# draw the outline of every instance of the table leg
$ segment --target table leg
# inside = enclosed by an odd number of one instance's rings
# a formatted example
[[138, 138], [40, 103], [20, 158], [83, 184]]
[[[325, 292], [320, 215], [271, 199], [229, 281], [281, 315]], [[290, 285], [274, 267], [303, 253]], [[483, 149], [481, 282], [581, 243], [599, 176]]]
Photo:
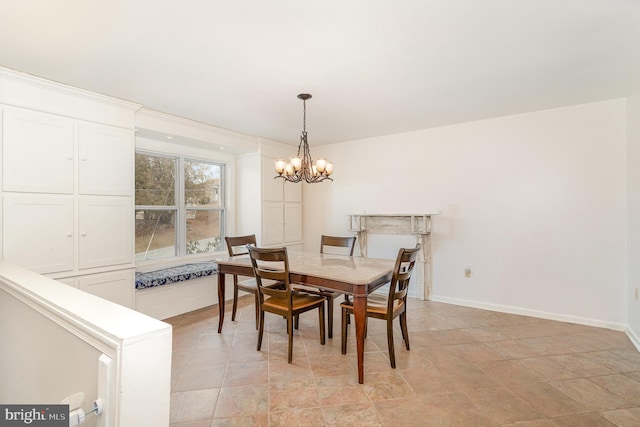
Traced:
[[358, 370], [358, 380], [360, 384], [364, 384], [364, 355], [366, 315], [367, 295], [353, 295], [353, 303], [354, 311], [353, 311], [355, 323]]
[[219, 316], [219, 320], [218, 333], [221, 333], [224, 320], [225, 306], [224, 308], [225, 300], [225, 274], [221, 273], [218, 273], [218, 296]]

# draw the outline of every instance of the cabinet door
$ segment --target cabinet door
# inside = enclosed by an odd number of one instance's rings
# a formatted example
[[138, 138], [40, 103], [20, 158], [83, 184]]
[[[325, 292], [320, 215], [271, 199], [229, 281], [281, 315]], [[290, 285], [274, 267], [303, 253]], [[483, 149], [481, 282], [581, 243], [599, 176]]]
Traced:
[[71, 119], [28, 110], [5, 108], [3, 112], [3, 125], [2, 130], [3, 148], [3, 190], [8, 191], [72, 194], [74, 190], [74, 124]]
[[262, 245], [265, 246], [278, 245], [282, 246], [284, 242], [283, 241], [284, 228], [283, 211], [282, 202], [265, 202], [263, 205], [263, 222]]
[[129, 308], [133, 308], [135, 279], [133, 269], [129, 269], [118, 271], [82, 276], [78, 277], [78, 288], [83, 291], [124, 306]]
[[86, 123], [80, 123], [78, 128], [79, 140], [79, 194], [86, 194], [132, 196], [133, 190], [134, 152], [133, 133], [129, 130], [109, 126]]
[[302, 183], [298, 183], [284, 182], [284, 202], [302, 202]]
[[287, 243], [302, 241], [302, 205], [299, 203], [284, 203], [284, 242]]
[[275, 179], [276, 174], [274, 165], [275, 159], [266, 157], [262, 157], [262, 176], [263, 200], [268, 201], [283, 201], [283, 180], [279, 178]]
[[2, 198], [4, 202], [3, 231], [3, 249], [4, 259], [27, 268], [38, 273], [50, 273], [74, 270], [74, 205], [72, 196], [38, 196], [6, 195]]
[[86, 268], [133, 263], [133, 209], [131, 197], [114, 197], [104, 196], [102, 197], [92, 197], [80, 198], [79, 203], [79, 268]]

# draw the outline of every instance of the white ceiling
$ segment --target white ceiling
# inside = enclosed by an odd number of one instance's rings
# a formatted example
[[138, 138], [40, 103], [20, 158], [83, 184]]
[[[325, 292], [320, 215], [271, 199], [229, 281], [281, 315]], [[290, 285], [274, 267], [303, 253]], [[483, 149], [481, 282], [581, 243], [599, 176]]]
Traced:
[[314, 95], [307, 103], [307, 131], [312, 145], [370, 137], [625, 96], [640, 79], [640, 0], [629, 0], [217, 0], [1, 0], [0, 5], [0, 66], [138, 103], [150, 108], [255, 136], [297, 144], [302, 124], [302, 102], [295, 97], [301, 91]]

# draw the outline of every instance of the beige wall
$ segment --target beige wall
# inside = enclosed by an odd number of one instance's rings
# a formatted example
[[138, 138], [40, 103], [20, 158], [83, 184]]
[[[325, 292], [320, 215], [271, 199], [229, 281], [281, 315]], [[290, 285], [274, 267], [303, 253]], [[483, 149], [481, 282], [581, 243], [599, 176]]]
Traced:
[[[331, 159], [335, 165], [334, 182], [304, 186], [304, 232], [306, 249], [315, 250], [321, 233], [348, 233], [346, 214], [351, 213], [416, 213], [440, 208], [443, 214], [434, 220], [433, 245], [433, 298], [444, 301], [623, 329], [626, 324], [627, 299], [625, 250], [626, 186], [626, 101], [620, 99], [361, 140], [312, 148], [314, 156]], [[464, 278], [465, 265], [471, 266], [472, 278]], [[373, 248], [382, 252], [388, 248]]]
[[628, 207], [627, 214], [628, 238], [627, 245], [628, 299], [628, 319], [629, 327], [635, 337], [636, 345], [640, 344], [640, 302], [636, 296], [636, 292], [640, 292], [640, 84], [638, 84], [635, 91], [628, 99], [628, 133], [627, 156], [627, 181]]

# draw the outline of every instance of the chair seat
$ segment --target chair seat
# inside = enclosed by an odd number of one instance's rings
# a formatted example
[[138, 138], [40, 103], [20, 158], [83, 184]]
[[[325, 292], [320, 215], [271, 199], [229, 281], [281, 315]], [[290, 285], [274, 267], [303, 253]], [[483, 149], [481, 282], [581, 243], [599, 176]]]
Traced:
[[[301, 292], [292, 293], [292, 309], [294, 312], [306, 309], [324, 303], [324, 297], [309, 294]], [[263, 304], [263, 308], [268, 311], [282, 312], [286, 313], [288, 310], [287, 300], [283, 298], [268, 297]]]
[[[388, 300], [386, 295], [382, 295], [370, 294], [367, 299], [367, 313], [383, 315], [387, 313]], [[401, 309], [404, 304], [403, 300], [394, 300], [394, 311]], [[353, 301], [345, 301], [347, 302], [341, 303], [341, 307], [353, 310]]]

